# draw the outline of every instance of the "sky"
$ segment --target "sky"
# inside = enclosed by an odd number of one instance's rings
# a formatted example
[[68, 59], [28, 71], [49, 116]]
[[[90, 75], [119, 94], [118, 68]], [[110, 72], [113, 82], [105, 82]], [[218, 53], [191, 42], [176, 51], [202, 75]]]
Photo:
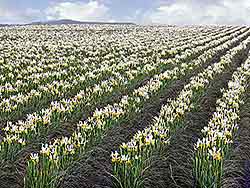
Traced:
[[36, 21], [42, 21], [62, 19], [71, 19], [81, 21], [94, 21], [117, 22], [133, 22], [139, 24], [164, 24], [187, 25], [250, 25], [250, 0], [0, 0], [0, 23], [5, 24], [3, 23], [15, 24], [28, 23]]

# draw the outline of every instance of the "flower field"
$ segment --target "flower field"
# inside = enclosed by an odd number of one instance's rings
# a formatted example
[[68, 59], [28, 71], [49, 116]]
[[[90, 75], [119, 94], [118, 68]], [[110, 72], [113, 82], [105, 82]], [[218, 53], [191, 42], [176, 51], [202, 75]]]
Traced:
[[147, 26], [125, 25], [34, 25], [30, 26], [13, 26], [0, 28], [0, 99], [0, 188], [106, 188], [197, 187], [201, 188], [240, 187], [250, 187], [250, 103], [249, 99], [250, 87], [250, 27], [241, 26]]

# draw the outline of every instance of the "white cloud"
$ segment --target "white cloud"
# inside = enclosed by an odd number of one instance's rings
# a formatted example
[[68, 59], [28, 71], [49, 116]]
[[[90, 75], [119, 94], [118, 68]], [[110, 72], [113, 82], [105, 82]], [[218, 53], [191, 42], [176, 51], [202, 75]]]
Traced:
[[98, 1], [89, 1], [88, 3], [78, 2], [63, 2], [55, 4], [50, 7], [46, 9], [45, 13], [47, 17], [47, 19], [51, 20], [54, 19], [71, 19], [81, 21], [105, 21], [110, 19], [109, 12], [109, 8], [105, 6], [105, 5]]
[[22, 24], [23, 23], [27, 23], [32, 21], [39, 20], [41, 19], [43, 15], [41, 11], [37, 9], [28, 8], [21, 11], [19, 10], [11, 9], [4, 7], [0, 7], [0, 23], [18, 23]]
[[250, 19], [249, 21], [250, 13], [250, 0], [216, 0], [218, 1], [212, 0], [203, 0], [205, 1], [197, 0], [176, 0], [175, 2], [166, 4], [162, 4], [156, 9], [152, 11], [145, 14], [144, 17], [144, 21], [148, 23], [174, 24], [180, 25], [185, 24], [250, 24]]

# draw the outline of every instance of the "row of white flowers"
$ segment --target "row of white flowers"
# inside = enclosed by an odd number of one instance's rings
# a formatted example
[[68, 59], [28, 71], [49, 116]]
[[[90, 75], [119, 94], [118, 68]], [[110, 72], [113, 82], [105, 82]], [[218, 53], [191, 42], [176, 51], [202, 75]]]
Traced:
[[243, 102], [243, 97], [246, 90], [249, 85], [250, 75], [250, 54], [248, 54], [248, 59], [233, 73], [232, 80], [228, 82], [228, 86], [227, 90], [223, 89], [222, 91], [223, 95], [220, 99], [217, 100], [217, 106], [215, 111], [207, 126], [203, 128], [202, 133], [204, 137], [198, 140], [195, 146], [194, 171], [196, 180], [199, 187], [221, 187], [221, 178], [223, 174], [223, 162], [225, 158], [227, 158], [239, 127], [238, 127], [240, 107]]

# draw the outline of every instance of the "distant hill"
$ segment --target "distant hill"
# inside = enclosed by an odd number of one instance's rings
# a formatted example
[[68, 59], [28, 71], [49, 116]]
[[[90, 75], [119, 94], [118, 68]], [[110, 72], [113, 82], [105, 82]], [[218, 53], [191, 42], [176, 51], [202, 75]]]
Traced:
[[105, 24], [120, 25], [120, 24], [127, 25], [135, 25], [134, 23], [130, 22], [86, 22], [73, 20], [67, 19], [63, 19], [59, 20], [54, 20], [42, 22], [33, 22], [25, 25], [46, 25], [44, 24], [53, 25], [70, 24]]
[[11, 26], [8, 24], [0, 24], [0, 27]]

